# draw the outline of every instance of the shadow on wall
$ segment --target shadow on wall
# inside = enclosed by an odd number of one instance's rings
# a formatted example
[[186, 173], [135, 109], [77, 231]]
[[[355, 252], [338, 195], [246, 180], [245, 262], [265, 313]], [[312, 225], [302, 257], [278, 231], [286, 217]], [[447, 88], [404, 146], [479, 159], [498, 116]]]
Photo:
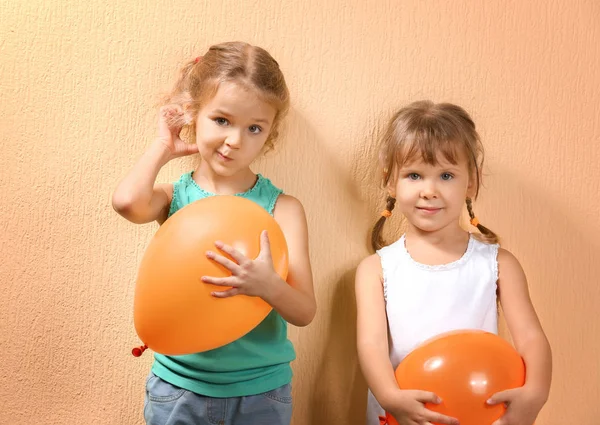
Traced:
[[[600, 251], [600, 223], [577, 221], [576, 208], [572, 199], [542, 184], [544, 180], [519, 179], [520, 171], [495, 164], [491, 164], [497, 171], [488, 174], [478, 208], [481, 221], [499, 234], [503, 247], [509, 250], [519, 259], [527, 275], [533, 303], [552, 346], [554, 367], [552, 389], [548, 405], [578, 403], [580, 393], [588, 393], [590, 398], [600, 397], [598, 378], [600, 374], [600, 347], [596, 335], [600, 334], [600, 323], [597, 319], [597, 307], [600, 302], [600, 287], [597, 283], [600, 275], [600, 263], [597, 258]], [[567, 414], [562, 418], [544, 416], [546, 412], [562, 412], [559, 407], [545, 407], [540, 417], [540, 423], [568, 422]], [[588, 405], [580, 420], [600, 415], [600, 407]], [[508, 338], [507, 327], [502, 322], [501, 333]]]
[[[372, 227], [379, 218], [381, 212], [386, 206], [387, 191], [382, 186], [382, 171], [379, 159], [379, 152], [381, 144], [381, 138], [393, 113], [393, 109], [386, 114], [380, 114], [370, 120], [366, 125], [359, 143], [355, 145], [352, 157], [351, 174], [354, 178], [353, 184], [356, 188], [357, 195], [365, 206], [367, 217], [365, 223], [363, 240], [370, 249], [370, 240]], [[405, 223], [401, 215], [394, 211], [391, 218], [387, 219], [383, 229], [382, 237], [387, 244], [391, 243], [398, 239], [399, 235], [403, 233], [405, 227]]]
[[[385, 192], [379, 186], [380, 182], [377, 167], [378, 138], [380, 126], [369, 123], [370, 128], [362, 133], [358, 141], [348, 141], [348, 152], [345, 157], [349, 162], [346, 169], [337, 164], [339, 170], [336, 174], [346, 173], [343, 190], [348, 190], [340, 195], [341, 202], [350, 202], [348, 206], [336, 205], [337, 211], [347, 211], [351, 220], [347, 223], [353, 230], [341, 229], [341, 240], [349, 242], [355, 247], [349, 254], [351, 260], [343, 270], [341, 279], [337, 273], [324, 282], [335, 282], [331, 289], [330, 302], [326, 309], [320, 311], [328, 316], [322, 320], [326, 323], [322, 342], [316, 379], [310, 400], [311, 411], [310, 415], [311, 425], [341, 423], [351, 425], [364, 425], [366, 420], [367, 386], [359, 366], [356, 344], [356, 306], [354, 285], [356, 268], [359, 262], [369, 253], [370, 229], [377, 217], [376, 213], [385, 199]], [[387, 233], [394, 228], [393, 223], [387, 226]], [[334, 241], [331, 248], [335, 250], [338, 242]], [[334, 160], [327, 166], [336, 165]]]
[[[350, 156], [344, 152], [330, 152], [324, 138], [298, 109], [291, 109], [281, 131], [282, 140], [276, 142], [275, 149], [256, 161], [256, 166], [286, 191], [300, 199], [307, 210], [307, 218], [315, 220], [322, 218], [323, 214], [330, 216], [341, 213], [345, 207], [354, 213], [356, 208], [361, 206], [361, 199], [351, 176], [351, 170], [340, 162]], [[348, 147], [353, 144], [349, 140]], [[313, 214], [308, 214], [310, 209]]]
[[356, 348], [356, 316], [354, 282], [356, 268], [344, 273], [340, 280], [336, 282], [333, 297], [332, 307], [329, 311], [327, 335], [317, 373], [318, 380], [314, 386], [310, 403], [312, 407], [311, 420], [311, 425], [331, 424], [338, 423], [352, 425], [364, 425], [365, 419], [367, 387], [360, 370]]
[[[299, 425], [335, 423], [362, 424], [357, 418], [364, 418], [365, 407], [359, 403], [366, 404], [366, 386], [359, 371], [356, 349], [355, 325], [356, 319], [354, 296], [354, 270], [361, 258], [366, 255], [365, 234], [368, 217], [348, 168], [340, 162], [349, 157], [349, 152], [336, 153], [329, 151], [325, 139], [300, 111], [292, 109], [282, 133], [285, 138], [273, 151], [257, 161], [256, 168], [288, 193], [301, 200], [305, 208], [308, 222], [315, 291], [318, 305], [317, 317], [309, 327], [302, 329], [290, 327], [290, 336], [296, 348], [298, 357], [294, 364], [294, 423]], [[364, 251], [358, 252], [356, 246], [365, 247]]]

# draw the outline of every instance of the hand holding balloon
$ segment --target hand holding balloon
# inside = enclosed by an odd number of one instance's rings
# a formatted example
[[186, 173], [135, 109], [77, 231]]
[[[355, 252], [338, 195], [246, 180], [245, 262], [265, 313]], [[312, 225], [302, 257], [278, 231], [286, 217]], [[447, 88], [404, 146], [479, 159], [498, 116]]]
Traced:
[[[134, 321], [138, 335], [144, 344], [159, 354], [174, 355], [190, 354], [215, 349], [236, 340], [252, 330], [270, 313], [272, 307], [261, 298], [242, 295], [242, 289], [249, 294], [262, 294], [267, 288], [257, 286], [259, 279], [267, 278], [263, 284], [278, 280], [266, 277], [277, 271], [279, 282], [285, 282], [288, 270], [288, 254], [285, 236], [274, 218], [252, 200], [234, 196], [215, 196], [202, 199], [186, 206], [171, 216], [157, 231], [147, 249], [140, 265], [134, 303]], [[221, 256], [215, 261], [206, 257], [206, 252], [212, 249], [217, 239], [228, 243], [220, 245], [224, 252], [234, 256], [243, 266]], [[204, 276], [212, 276], [214, 283], [233, 287], [225, 299], [219, 299], [210, 293], [217, 288], [199, 280]], [[266, 229], [270, 232], [270, 248], [266, 250], [261, 246], [259, 235]], [[231, 269], [237, 274], [231, 277]], [[232, 298], [233, 293], [241, 294]]]
[[506, 405], [506, 411], [503, 416], [491, 425], [533, 425], [536, 417], [544, 403], [538, 400], [535, 392], [531, 390], [526, 385], [522, 387], [511, 389], [499, 392], [493, 395], [487, 402], [488, 405], [493, 405], [502, 404]]
[[[432, 403], [427, 399], [419, 400], [426, 405], [421, 411], [421, 416], [413, 416], [423, 422], [405, 421], [399, 423], [406, 424], [444, 424], [448, 423], [436, 419], [425, 421], [424, 412], [430, 411], [457, 418], [461, 425], [531, 425], [536, 413], [529, 410], [532, 406], [529, 398], [525, 396], [528, 391], [527, 387], [523, 387], [525, 380], [525, 367], [522, 359], [510, 344], [495, 334], [474, 330], [464, 330], [442, 334], [427, 341], [415, 349], [398, 365], [395, 374], [399, 387], [405, 389], [416, 389], [434, 393], [443, 399], [441, 403]], [[391, 416], [398, 415], [396, 419], [402, 420], [404, 412], [391, 410], [391, 415], [388, 415], [388, 424], [397, 425]], [[506, 401], [509, 406], [509, 410], [502, 404]], [[417, 408], [412, 408], [413, 415], [417, 412]]]
[[251, 296], [256, 296], [266, 300], [273, 287], [284, 282], [274, 270], [270, 246], [267, 231], [262, 231], [260, 238], [260, 251], [257, 259], [251, 260], [238, 250], [220, 241], [215, 242], [215, 246], [234, 260], [233, 261], [226, 257], [218, 254], [212, 251], [208, 251], [206, 255], [210, 259], [223, 266], [231, 272], [231, 276], [222, 277], [202, 276], [202, 282], [231, 288], [224, 291], [212, 292], [211, 295], [220, 298], [225, 298], [234, 296], [240, 294]]
[[388, 405], [387, 410], [392, 414], [387, 416], [387, 425], [398, 425], [398, 423], [405, 425], [428, 425], [432, 423], [448, 425], [458, 425], [459, 423], [457, 419], [433, 411], [426, 408], [425, 403], [440, 404], [442, 401], [435, 393], [426, 391], [416, 390], [397, 390], [393, 399]]

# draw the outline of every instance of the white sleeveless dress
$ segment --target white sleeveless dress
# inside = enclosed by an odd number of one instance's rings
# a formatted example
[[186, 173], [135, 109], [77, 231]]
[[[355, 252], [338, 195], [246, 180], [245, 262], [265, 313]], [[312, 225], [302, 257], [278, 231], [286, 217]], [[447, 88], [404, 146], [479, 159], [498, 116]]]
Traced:
[[[477, 329], [497, 334], [497, 296], [498, 265], [497, 261], [498, 245], [480, 242], [471, 235], [467, 249], [461, 259], [448, 264], [431, 266], [419, 263], [412, 259], [406, 249], [404, 235], [396, 242], [377, 251], [382, 265], [384, 284], [384, 293], [389, 331], [390, 359], [394, 370], [408, 353], [421, 343], [428, 339], [445, 332], [463, 329]], [[367, 410], [367, 425], [379, 425], [378, 415], [384, 416], [383, 410], [369, 390]]]

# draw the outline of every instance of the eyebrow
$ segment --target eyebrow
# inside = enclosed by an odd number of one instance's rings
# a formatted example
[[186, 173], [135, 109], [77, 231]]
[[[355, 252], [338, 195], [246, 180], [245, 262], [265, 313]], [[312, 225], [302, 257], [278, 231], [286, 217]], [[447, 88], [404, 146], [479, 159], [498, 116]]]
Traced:
[[448, 167], [442, 167], [440, 168], [444, 171], [459, 172], [461, 171], [460, 167], [452, 166]]
[[[229, 117], [233, 116], [229, 113], [220, 109], [217, 109], [213, 111], [213, 114], [222, 115], [227, 116], [225, 117]], [[258, 123], [262, 123], [268, 125], [270, 124], [270, 121], [266, 119], [260, 118], [252, 118], [251, 121]]]
[[[417, 173], [421, 171], [423, 171], [418, 167], [420, 166], [416, 166], [410, 165], [412, 166], [404, 166], [400, 168], [399, 169], [400, 172], [407, 173], [407, 172], [412, 173]], [[449, 167], [444, 167], [440, 166], [440, 170], [438, 171], [445, 172], [451, 172], [456, 174], [460, 172], [461, 172], [461, 168], [453, 165]]]

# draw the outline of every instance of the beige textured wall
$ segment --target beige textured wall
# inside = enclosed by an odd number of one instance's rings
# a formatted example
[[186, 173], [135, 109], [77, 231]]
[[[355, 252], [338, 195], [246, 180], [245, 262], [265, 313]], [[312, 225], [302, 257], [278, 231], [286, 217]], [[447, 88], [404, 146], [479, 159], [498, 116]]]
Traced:
[[[168, 86], [179, 62], [197, 55], [214, 42], [239, 39], [265, 46], [279, 60], [291, 87], [293, 106], [284, 140], [277, 152], [259, 163], [257, 168], [304, 202], [309, 219], [319, 312], [311, 327], [290, 331], [299, 353], [294, 365], [295, 425], [362, 424], [365, 385], [356, 366], [352, 280], [356, 263], [366, 254], [365, 235], [383, 198], [371, 176], [373, 129], [391, 109], [420, 98], [457, 102], [473, 112], [488, 152], [486, 188], [476, 208], [482, 221], [501, 234], [507, 247], [521, 259], [530, 279], [532, 296], [555, 351], [555, 377], [551, 398], [537, 425], [596, 425], [600, 414], [600, 322], [598, 318], [600, 262], [600, 145], [600, 72], [600, 6], [596, 0], [468, 1], [286, 1], [266, 0], [146, 1], [3, 0], [0, 5], [0, 27], [1, 247], [0, 278], [4, 287], [0, 302], [0, 424], [140, 424], [144, 381], [152, 356], [135, 359], [128, 352], [138, 342], [131, 319], [136, 268], [156, 225], [134, 226], [119, 218], [110, 208], [110, 195], [117, 181], [153, 138], [157, 91]], [[168, 165], [159, 178], [169, 182], [192, 164], [185, 160]]]

